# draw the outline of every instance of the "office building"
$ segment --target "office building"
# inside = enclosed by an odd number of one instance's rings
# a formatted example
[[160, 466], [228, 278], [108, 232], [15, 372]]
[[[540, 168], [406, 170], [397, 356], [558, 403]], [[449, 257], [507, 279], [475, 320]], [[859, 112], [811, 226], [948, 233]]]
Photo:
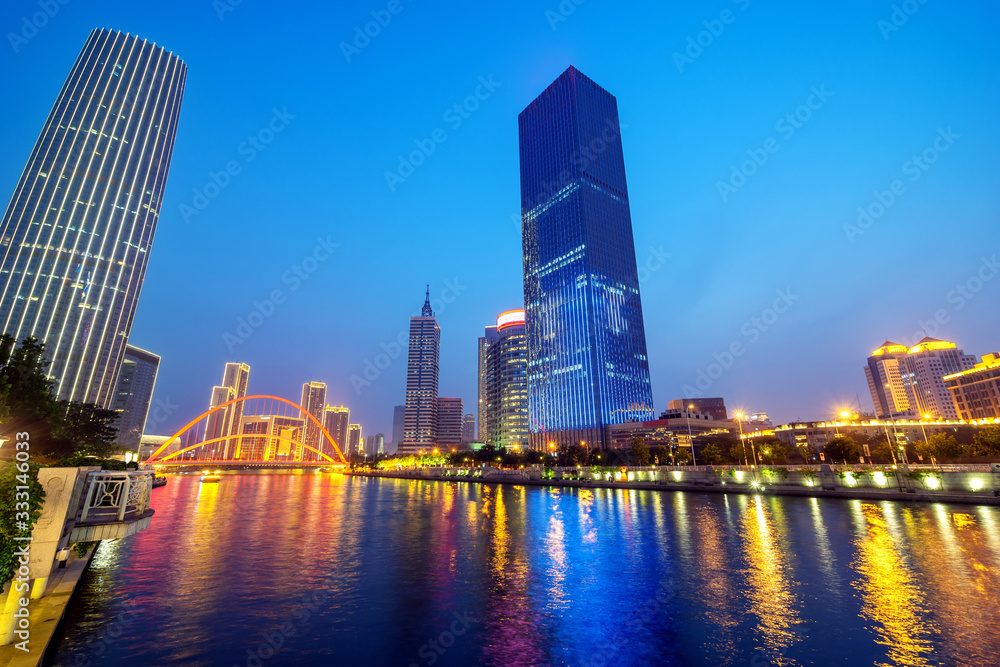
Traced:
[[483, 443], [487, 442], [488, 406], [487, 383], [488, 357], [489, 346], [497, 341], [497, 326], [492, 325], [485, 328], [484, 336], [478, 339], [478, 372], [477, 405], [478, 422], [477, 441]]
[[206, 449], [203, 453], [207, 460], [230, 460], [234, 458], [237, 446], [236, 436], [241, 434], [241, 420], [243, 412], [243, 402], [238, 400], [246, 397], [250, 368], [246, 363], [230, 362], [225, 365], [223, 383], [213, 388], [209, 407], [214, 410], [208, 417], [203, 441], [206, 445]]
[[529, 445], [528, 419], [529, 415], [528, 396], [528, 378], [527, 337], [525, 331], [525, 310], [513, 310], [501, 314], [497, 320], [495, 341], [488, 346], [487, 377], [487, 424], [486, 443], [498, 447], [518, 449]]
[[946, 375], [943, 380], [952, 397], [954, 407], [961, 420], [983, 420], [997, 422], [1000, 418], [1000, 352], [983, 356], [982, 362], [969, 369], [962, 372]]
[[697, 462], [697, 455], [707, 442], [707, 436], [730, 434], [738, 434], [738, 426], [730, 421], [712, 419], [707, 413], [667, 412], [658, 419], [642, 422], [630, 422], [606, 426], [606, 436], [609, 448], [629, 448], [635, 437], [641, 437], [647, 447], [660, 447], [694, 449], [694, 458]]
[[463, 421], [464, 417], [463, 402], [462, 398], [440, 397], [438, 403], [435, 445], [440, 445], [446, 447], [462, 444]]
[[529, 422], [531, 446], [543, 450], [547, 443], [605, 445], [605, 425], [653, 418], [652, 395], [616, 98], [571, 66], [519, 115], [524, 284], [528, 361]]
[[476, 441], [477, 432], [475, 415], [470, 413], [465, 415], [463, 420], [462, 435], [462, 440], [463, 444], [468, 444]]
[[393, 411], [392, 442], [394, 446], [393, 451], [403, 441], [404, 433], [405, 411], [405, 406], [402, 405], [398, 406], [394, 406]]
[[[48, 115], [0, 223], [0, 330], [19, 341], [33, 335], [43, 342], [58, 399], [110, 406], [129, 335], [164, 197], [186, 77], [186, 65], [171, 53], [138, 37], [104, 29], [92, 31]], [[13, 105], [21, 92], [8, 91], [8, 102]]]
[[711, 419], [718, 421], [725, 421], [729, 419], [727, 409], [723, 398], [697, 398], [677, 399], [669, 401], [668, 406], [668, 411], [680, 411], [698, 413], [704, 413], [710, 416]]
[[[350, 410], [344, 406], [327, 406], [324, 410], [323, 422], [324, 427], [333, 439], [342, 453], [346, 455], [348, 444], [348, 434], [350, 415]], [[327, 455], [336, 458], [335, 452], [323, 450]]]
[[302, 450], [299, 454], [302, 460], [313, 461], [321, 459], [320, 452], [330, 454], [326, 451], [328, 445], [318, 425], [324, 423], [327, 394], [327, 384], [322, 382], [308, 382], [303, 384], [301, 395], [300, 406], [305, 412], [314, 417], [316, 421], [306, 418], [306, 414], [302, 415], [305, 420], [305, 430]]
[[910, 404], [902, 378], [902, 362], [908, 351], [908, 347], [887, 340], [880, 347], [873, 351], [867, 362], [865, 369], [866, 378], [875, 409], [876, 416], [880, 418], [889, 418], [895, 416], [908, 416], [910, 412]]
[[153, 393], [160, 360], [159, 356], [127, 344], [110, 409], [120, 413], [117, 423], [118, 433], [116, 442], [125, 451], [137, 452], [141, 441]]
[[943, 379], [947, 375], [959, 373], [972, 369], [976, 363], [975, 355], [967, 355], [953, 343], [926, 337], [910, 349], [902, 360], [901, 379], [906, 392], [911, 412], [918, 417], [927, 417], [935, 419], [956, 420], [958, 416], [951, 394]]
[[306, 419], [299, 417], [292, 417], [271, 415], [257, 416], [242, 416], [237, 429], [241, 437], [234, 439], [235, 445], [231, 459], [243, 461], [297, 461], [296, 452], [300, 450], [302, 439], [304, 435]]
[[360, 424], [349, 424], [347, 440], [348, 442], [348, 449], [351, 454], [363, 454], [363, 446], [364, 442], [362, 432], [362, 428]]
[[384, 434], [380, 433], [365, 437], [365, 454], [370, 457], [382, 456], [385, 452], [385, 439]]
[[396, 452], [409, 454], [432, 449], [437, 442], [439, 357], [440, 349], [440, 330], [430, 305], [428, 286], [424, 304], [420, 316], [411, 318], [410, 322], [403, 439]]

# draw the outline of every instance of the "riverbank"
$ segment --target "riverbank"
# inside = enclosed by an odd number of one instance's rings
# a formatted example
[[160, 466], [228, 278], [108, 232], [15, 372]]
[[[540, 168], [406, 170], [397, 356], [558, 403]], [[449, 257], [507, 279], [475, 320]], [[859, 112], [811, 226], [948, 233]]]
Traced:
[[39, 600], [34, 600], [29, 607], [30, 632], [29, 651], [21, 651], [13, 645], [0, 646], [0, 667], [36, 667], [42, 664], [56, 631], [59, 627], [81, 579], [96, 551], [96, 547], [92, 547], [86, 556], [69, 561], [65, 568], [54, 569], [48, 583], [45, 596]]
[[391, 471], [347, 471], [343, 473], [363, 477], [378, 477], [452, 482], [495, 483], [576, 488], [597, 488], [793, 496], [933, 503], [934, 502], [1000, 506], [1000, 471], [997, 466], [931, 467], [909, 467], [906, 471], [858, 466], [833, 467], [824, 465], [815, 470], [804, 466], [775, 468], [722, 467], [706, 466], [625, 468], [613, 471], [572, 468], [504, 470], [495, 468], [422, 468]]

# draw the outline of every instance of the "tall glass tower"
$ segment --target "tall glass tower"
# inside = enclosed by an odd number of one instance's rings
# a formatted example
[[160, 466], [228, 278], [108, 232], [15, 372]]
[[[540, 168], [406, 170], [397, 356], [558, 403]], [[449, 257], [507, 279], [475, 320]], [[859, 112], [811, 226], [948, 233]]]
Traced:
[[413, 454], [422, 451], [429, 453], [437, 443], [439, 358], [440, 350], [440, 329], [431, 307], [428, 287], [420, 317], [411, 317], [410, 322], [403, 439], [396, 451], [403, 454]]
[[528, 360], [529, 441], [533, 448], [585, 443], [587, 447], [605, 446], [604, 426], [632, 420], [652, 420], [653, 406], [616, 98], [571, 66], [519, 115], [524, 283]]
[[58, 398], [109, 406], [129, 335], [161, 207], [177, 127], [187, 68], [179, 58], [146, 40], [109, 30], [94, 30], [86, 42], [43, 127], [0, 224], [0, 330], [20, 340], [33, 335], [45, 343]]

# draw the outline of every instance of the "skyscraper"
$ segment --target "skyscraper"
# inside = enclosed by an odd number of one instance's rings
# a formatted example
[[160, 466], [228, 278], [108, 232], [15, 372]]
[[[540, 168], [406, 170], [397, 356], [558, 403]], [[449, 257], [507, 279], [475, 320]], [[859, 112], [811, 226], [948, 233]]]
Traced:
[[494, 343], [498, 338], [496, 325], [492, 325], [485, 328], [484, 336], [478, 339], [478, 394], [477, 399], [478, 421], [478, 429], [477, 436], [478, 442], [485, 443], [488, 439], [488, 418], [487, 371], [489, 346]]
[[462, 433], [462, 440], [463, 444], [475, 442], [477, 434], [476, 425], [476, 416], [470, 413], [465, 415], [463, 422]]
[[186, 78], [186, 65], [171, 53], [138, 37], [104, 29], [92, 31], [57, 98], [32, 151], [0, 225], [0, 330], [19, 340], [34, 335], [44, 342], [58, 398], [109, 406], [127, 342], [163, 200]]
[[137, 347], [127, 345], [110, 409], [120, 413], [117, 424], [118, 432], [117, 443], [123, 450], [137, 452], [141, 441], [154, 389], [160, 357]]
[[[346, 454], [347, 452], [350, 411], [347, 407], [341, 406], [327, 406], [324, 410], [323, 423], [325, 428], [334, 440], [341, 451]], [[334, 457], [334, 452], [332, 451], [323, 451], [329, 456]]]
[[380, 433], [365, 437], [365, 448], [364, 450], [367, 455], [372, 457], [381, 455], [385, 453], [385, 445], [384, 434]]
[[436, 441], [440, 339], [440, 329], [431, 308], [428, 288], [420, 317], [411, 317], [410, 323], [403, 441], [397, 446], [397, 452], [410, 454], [433, 447]]
[[903, 360], [903, 366], [901, 374], [903, 387], [906, 391], [911, 411], [921, 417], [927, 415], [935, 419], [958, 419], [958, 414], [952, 396], [944, 380], [944, 376], [960, 373], [972, 369], [976, 363], [976, 356], [967, 355], [953, 343], [926, 337], [909, 350]]
[[364, 443], [361, 424], [350, 424], [348, 431], [348, 451], [352, 454], [363, 454], [363, 449]]
[[529, 424], [531, 447], [542, 450], [548, 443], [604, 445], [604, 425], [654, 418], [626, 177], [615, 97], [571, 66], [519, 115], [524, 284], [528, 345]]
[[[236, 402], [210, 414], [206, 423], [206, 430], [203, 442], [208, 442], [208, 449], [202, 453], [209, 460], [230, 460], [236, 457], [237, 445], [236, 436], [240, 435], [243, 410], [243, 402]], [[246, 363], [230, 362], [225, 365], [223, 384], [213, 388], [209, 409], [246, 397], [250, 368]]]
[[438, 403], [435, 445], [447, 446], [452, 445], [462, 444], [463, 416], [463, 402], [462, 398], [440, 397]]
[[[313, 416], [321, 425], [324, 421], [327, 392], [327, 385], [322, 382], [308, 382], [303, 384], [300, 405], [305, 412]], [[304, 414], [305, 423], [304, 444], [312, 448], [303, 447], [301, 454], [302, 460], [316, 460], [321, 458], [317, 451], [326, 453], [324, 448], [326, 444], [320, 428]]]
[[984, 355], [982, 362], [975, 365], [972, 369], [946, 376], [944, 382], [951, 393], [958, 417], [964, 420], [1000, 420], [1000, 352]]
[[528, 422], [527, 339], [525, 331], [525, 310], [515, 310], [502, 313], [497, 320], [497, 340], [489, 346], [488, 353], [487, 389], [488, 403], [487, 413], [488, 418], [486, 443], [499, 447], [516, 448], [527, 446], [529, 441]]
[[394, 406], [393, 413], [392, 443], [397, 447], [402, 443], [404, 437], [405, 405], [401, 405], [399, 406]]
[[910, 404], [902, 380], [901, 364], [908, 351], [906, 346], [886, 340], [880, 347], [873, 351], [866, 364], [865, 373], [877, 417], [884, 418], [909, 414]]

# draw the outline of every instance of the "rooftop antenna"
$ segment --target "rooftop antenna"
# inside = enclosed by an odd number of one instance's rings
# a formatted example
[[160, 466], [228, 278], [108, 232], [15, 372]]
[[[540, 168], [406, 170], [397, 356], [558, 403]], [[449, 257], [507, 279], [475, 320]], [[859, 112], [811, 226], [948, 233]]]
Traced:
[[431, 308], [429, 297], [429, 284], [427, 284], [426, 292], [425, 297], [425, 302], [422, 309], [421, 317], [433, 317], [433, 312]]

